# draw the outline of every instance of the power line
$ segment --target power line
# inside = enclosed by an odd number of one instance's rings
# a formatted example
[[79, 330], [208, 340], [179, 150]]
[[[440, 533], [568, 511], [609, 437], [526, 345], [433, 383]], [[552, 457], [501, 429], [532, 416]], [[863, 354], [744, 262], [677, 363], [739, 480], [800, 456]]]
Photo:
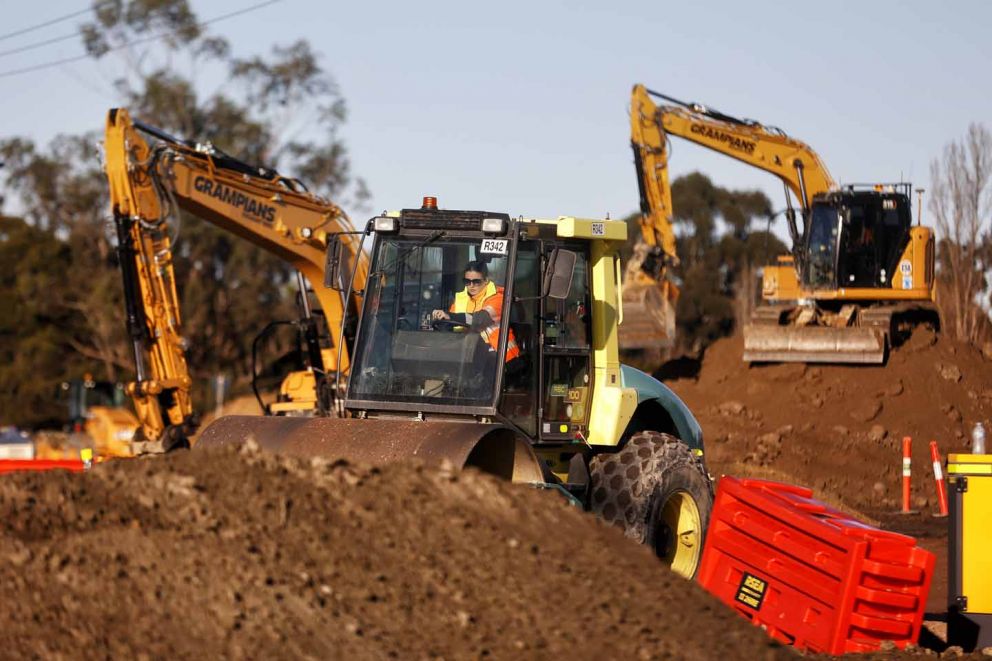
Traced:
[[0, 57], [36, 49], [44, 46], [78, 37], [81, 33], [77, 32], [72, 34], [62, 36], [28, 44], [20, 47], [4, 51], [0, 51]]
[[[22, 68], [0, 72], [0, 78], [33, 72], [91, 58], [89, 53], [70, 57]], [[203, 27], [224, 20], [255, 11], [269, 5], [277, 3], [282, 0], [266, 0], [266, 1], [198, 23], [196, 27]], [[111, 52], [123, 49], [131, 46], [164, 38], [175, 34], [179, 31], [174, 30], [165, 33], [137, 39], [109, 48], [106, 52]]]
[[110, 3], [101, 3], [93, 7], [66, 14], [32, 26], [4, 34], [0, 35], [0, 40], [4, 40], [44, 28], [90, 12]]

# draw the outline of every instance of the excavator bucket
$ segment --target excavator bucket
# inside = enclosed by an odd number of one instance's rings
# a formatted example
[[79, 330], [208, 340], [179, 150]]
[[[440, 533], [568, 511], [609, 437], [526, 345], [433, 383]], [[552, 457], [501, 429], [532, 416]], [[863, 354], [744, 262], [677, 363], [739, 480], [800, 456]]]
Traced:
[[665, 297], [657, 283], [639, 282], [628, 282], [623, 285], [622, 294], [623, 318], [619, 330], [619, 343], [621, 349], [669, 349], [673, 346], [675, 334], [675, 309], [673, 303]]
[[744, 327], [744, 349], [743, 360], [750, 362], [783, 362], [881, 364], [885, 361], [887, 341], [886, 333], [881, 328], [861, 327], [791, 326], [787, 325], [752, 323]]
[[304, 458], [321, 457], [331, 460], [344, 459], [351, 462], [378, 465], [406, 460], [417, 460], [436, 465], [446, 460], [459, 469], [473, 467], [506, 480], [519, 483], [544, 483], [541, 467], [528, 441], [506, 427], [494, 424], [397, 420], [240, 416], [227, 416], [218, 419], [203, 431], [196, 445], [198, 449], [244, 443], [251, 439], [264, 449], [282, 454]]

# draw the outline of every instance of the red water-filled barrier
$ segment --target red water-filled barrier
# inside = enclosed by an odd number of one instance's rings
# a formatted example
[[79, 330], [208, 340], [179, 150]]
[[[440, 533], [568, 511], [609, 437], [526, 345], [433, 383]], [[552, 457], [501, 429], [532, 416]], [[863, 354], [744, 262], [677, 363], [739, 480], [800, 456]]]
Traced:
[[66, 470], [74, 472], [80, 472], [85, 470], [89, 467], [90, 463], [81, 459], [5, 459], [0, 461], [0, 474], [13, 472], [24, 471]]
[[812, 490], [780, 483], [724, 477], [720, 480], [698, 578], [703, 587], [781, 642], [811, 651], [836, 654], [873, 651], [884, 641], [891, 641], [901, 648], [918, 640], [935, 562], [934, 554], [918, 547], [914, 538], [873, 528], [812, 498]]

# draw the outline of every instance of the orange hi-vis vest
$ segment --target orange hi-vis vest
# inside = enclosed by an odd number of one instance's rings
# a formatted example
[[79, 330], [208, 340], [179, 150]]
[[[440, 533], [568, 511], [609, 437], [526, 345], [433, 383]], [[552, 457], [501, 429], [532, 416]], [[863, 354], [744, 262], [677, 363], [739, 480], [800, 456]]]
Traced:
[[[497, 286], [490, 280], [484, 289], [475, 297], [470, 296], [466, 288], [456, 294], [454, 303], [450, 307], [449, 312], [456, 313], [473, 313], [481, 311], [487, 312], [492, 320], [492, 324], [480, 332], [481, 336], [493, 352], [498, 350], [499, 332], [504, 295], [504, 288]], [[508, 339], [505, 363], [520, 356], [520, 352], [512, 330], [508, 328]]]

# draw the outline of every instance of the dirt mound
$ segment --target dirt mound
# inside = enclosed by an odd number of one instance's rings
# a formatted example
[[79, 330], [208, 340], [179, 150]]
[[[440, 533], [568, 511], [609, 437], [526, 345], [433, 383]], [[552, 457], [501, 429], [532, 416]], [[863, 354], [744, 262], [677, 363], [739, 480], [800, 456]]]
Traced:
[[741, 361], [742, 341], [739, 337], [722, 340], [708, 348], [696, 378], [669, 379], [668, 384], [691, 406], [704, 430], [709, 468], [715, 473], [765, 477], [810, 486], [825, 500], [860, 512], [884, 512], [897, 508], [901, 490], [901, 438], [908, 435], [913, 439], [913, 490], [916, 508], [927, 509], [936, 506], [928, 441], [936, 440], [944, 457], [949, 452], [966, 451], [974, 422], [984, 421], [987, 427], [992, 409], [992, 363], [971, 345], [956, 343], [920, 330], [905, 344], [894, 351], [885, 367], [787, 364], [749, 366]]
[[559, 655], [612, 658], [783, 658], [793, 656], [699, 589], [669, 573], [649, 551], [624, 539], [620, 532], [567, 505], [557, 494], [504, 484], [483, 475], [405, 465], [372, 470], [343, 463], [299, 462], [245, 449], [184, 452], [146, 460], [120, 460], [96, 466], [88, 474], [14, 474], [0, 479], [0, 647], [11, 657], [183, 657], [454, 658], [543, 658]]

